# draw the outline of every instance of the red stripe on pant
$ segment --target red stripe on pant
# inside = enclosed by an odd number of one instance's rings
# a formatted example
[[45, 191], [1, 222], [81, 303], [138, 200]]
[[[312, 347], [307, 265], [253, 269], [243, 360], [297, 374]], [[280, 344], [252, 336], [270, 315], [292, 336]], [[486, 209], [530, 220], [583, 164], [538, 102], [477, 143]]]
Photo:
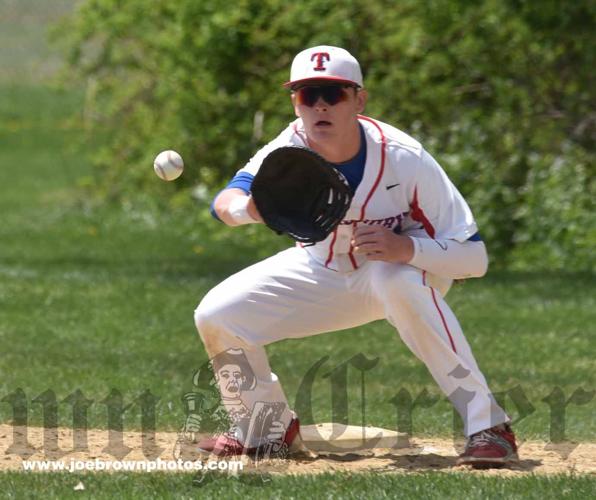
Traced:
[[450, 342], [453, 351], [457, 354], [457, 351], [450, 331], [444, 316], [438, 304], [436, 297], [434, 288], [426, 284], [426, 271], [423, 271], [423, 285], [428, 286], [430, 289], [432, 298], [435, 306], [440, 316], [441, 320]]

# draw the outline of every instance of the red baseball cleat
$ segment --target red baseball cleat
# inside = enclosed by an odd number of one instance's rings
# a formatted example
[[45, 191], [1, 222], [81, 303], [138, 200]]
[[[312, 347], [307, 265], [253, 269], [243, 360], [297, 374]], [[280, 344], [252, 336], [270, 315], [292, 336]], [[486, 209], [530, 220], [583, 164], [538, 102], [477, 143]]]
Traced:
[[510, 462], [518, 459], [515, 436], [509, 424], [501, 424], [501, 425], [490, 428], [471, 435], [468, 439], [465, 450], [459, 457], [457, 461], [457, 465], [470, 465], [475, 468], [481, 469], [490, 468], [499, 468]]
[[199, 452], [206, 453], [212, 453], [215, 446], [215, 444], [219, 436], [214, 436], [206, 438], [205, 438], [198, 442], [198, 448]]
[[298, 418], [293, 418], [290, 423], [283, 437], [282, 443], [267, 443], [257, 447], [251, 448], [247, 448], [230, 434], [226, 433], [201, 440], [198, 445], [199, 451], [226, 457], [244, 455], [257, 455], [265, 458], [274, 456], [279, 457], [283, 455], [287, 455], [287, 451], [299, 433], [299, 422]]

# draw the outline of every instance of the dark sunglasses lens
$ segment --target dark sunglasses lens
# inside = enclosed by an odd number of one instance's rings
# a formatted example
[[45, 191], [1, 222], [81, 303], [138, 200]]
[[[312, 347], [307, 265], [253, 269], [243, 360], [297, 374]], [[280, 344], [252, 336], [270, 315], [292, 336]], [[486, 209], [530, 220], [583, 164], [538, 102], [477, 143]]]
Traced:
[[343, 100], [345, 95], [342, 86], [325, 86], [319, 87], [313, 86], [301, 87], [297, 92], [299, 104], [305, 105], [311, 107], [315, 105], [319, 97], [322, 97], [325, 102], [330, 105], [334, 105]]
[[344, 95], [343, 87], [338, 86], [327, 86], [321, 88], [321, 94], [324, 101], [330, 105], [334, 105], [341, 101]]
[[304, 87], [298, 90], [299, 102], [301, 104], [311, 107], [315, 104], [318, 99], [319, 95], [319, 87]]

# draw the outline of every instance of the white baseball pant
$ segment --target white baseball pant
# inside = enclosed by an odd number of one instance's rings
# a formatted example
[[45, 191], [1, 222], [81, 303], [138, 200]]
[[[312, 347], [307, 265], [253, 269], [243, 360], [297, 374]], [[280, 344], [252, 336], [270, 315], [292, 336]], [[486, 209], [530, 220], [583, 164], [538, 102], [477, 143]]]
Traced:
[[[344, 274], [325, 268], [311, 258], [303, 248], [295, 247], [278, 253], [231, 276], [212, 289], [202, 300], [195, 312], [195, 323], [210, 358], [227, 349], [243, 349], [257, 378], [256, 389], [242, 393], [242, 400], [249, 410], [258, 401], [286, 403], [282, 421], [286, 427], [293, 415], [277, 377], [271, 371], [264, 346], [281, 339], [306, 337], [327, 332], [351, 328], [384, 318], [396, 327], [402, 339], [410, 349], [426, 366], [442, 390], [451, 400], [464, 422], [464, 432], [467, 436], [510, 420], [505, 413], [495, 402], [455, 316], [443, 298], [452, 281], [431, 275], [411, 266], [377, 261], [368, 261], [356, 271]], [[256, 436], [247, 446], [258, 445]]]

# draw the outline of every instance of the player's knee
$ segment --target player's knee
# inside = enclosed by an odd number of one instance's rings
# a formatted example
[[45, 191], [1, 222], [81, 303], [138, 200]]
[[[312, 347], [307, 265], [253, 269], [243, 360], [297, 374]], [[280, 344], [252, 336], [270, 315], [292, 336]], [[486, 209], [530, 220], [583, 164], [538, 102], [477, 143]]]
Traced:
[[210, 306], [208, 301], [203, 300], [194, 311], [194, 320], [200, 338], [208, 355], [212, 357], [226, 349], [226, 338], [225, 334], [226, 330], [223, 325], [221, 313], [215, 308]]
[[422, 272], [412, 266], [380, 262], [374, 271], [374, 282], [375, 292], [382, 297], [388, 297], [394, 299], [402, 299], [411, 296], [413, 292], [423, 286]]
[[209, 320], [210, 319], [202, 307], [200, 303], [194, 311], [194, 322], [196, 327], [199, 332], [205, 329], [205, 327]]
[[219, 329], [223, 320], [223, 316], [220, 310], [216, 307], [205, 297], [194, 311], [194, 319], [195, 325], [201, 336], [205, 335], [209, 335], [210, 332]]

